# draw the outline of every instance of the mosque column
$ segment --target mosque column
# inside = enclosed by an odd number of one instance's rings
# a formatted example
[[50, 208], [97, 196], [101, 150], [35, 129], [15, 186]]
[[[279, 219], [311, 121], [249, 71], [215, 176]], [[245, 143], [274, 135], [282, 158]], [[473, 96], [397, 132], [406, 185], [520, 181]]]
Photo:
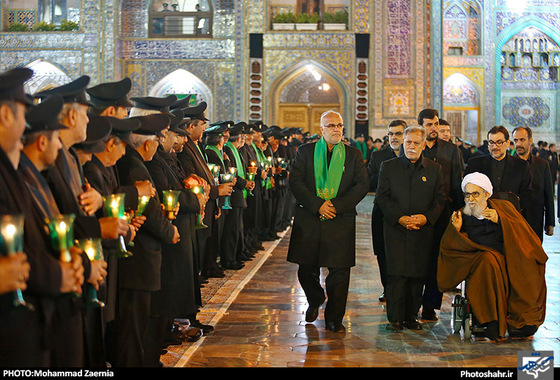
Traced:
[[249, 61], [250, 65], [249, 70], [249, 94], [249, 120], [258, 121], [263, 120], [263, 75], [262, 71], [263, 65], [263, 34], [250, 34], [249, 55]]
[[354, 136], [360, 134], [369, 135], [369, 62], [370, 38], [369, 34], [356, 34], [355, 38], [356, 52], [356, 78], [355, 97], [356, 101], [355, 108], [355, 115], [356, 115]]

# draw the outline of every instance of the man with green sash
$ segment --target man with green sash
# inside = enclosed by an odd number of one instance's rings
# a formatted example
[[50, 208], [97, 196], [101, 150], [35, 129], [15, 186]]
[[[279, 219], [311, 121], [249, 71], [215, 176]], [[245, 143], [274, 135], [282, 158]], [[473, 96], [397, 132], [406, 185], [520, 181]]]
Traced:
[[[343, 323], [350, 278], [350, 268], [355, 265], [356, 206], [367, 194], [369, 187], [368, 176], [360, 150], [342, 143], [344, 125], [340, 114], [329, 110], [321, 116], [321, 126], [322, 138], [315, 142], [299, 146], [289, 177], [289, 185], [297, 203], [287, 258], [289, 262], [299, 264], [298, 279], [306, 295], [309, 306], [305, 315], [306, 322], [312, 322], [317, 319], [320, 305], [328, 298], [324, 313], [326, 329], [335, 332], [345, 332]], [[326, 294], [320, 283], [320, 267], [328, 267], [328, 274], [326, 278]]]

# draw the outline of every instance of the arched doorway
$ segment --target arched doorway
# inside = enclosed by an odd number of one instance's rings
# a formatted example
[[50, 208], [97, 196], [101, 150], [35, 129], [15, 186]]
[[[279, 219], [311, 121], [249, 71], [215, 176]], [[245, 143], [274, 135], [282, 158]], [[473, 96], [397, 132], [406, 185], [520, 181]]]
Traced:
[[334, 110], [342, 114], [346, 124], [348, 125], [349, 113], [346, 109], [345, 94], [338, 78], [320, 65], [314, 62], [306, 61], [287, 70], [275, 82], [271, 88], [269, 99], [271, 99], [270, 107], [272, 114], [273, 123], [281, 127], [298, 127], [311, 134], [320, 133], [320, 115], [327, 110]]
[[443, 88], [443, 98], [444, 102], [443, 109], [443, 118], [449, 122], [451, 127], [451, 134], [452, 138], [457, 137], [473, 143], [480, 143], [480, 92], [476, 85], [468, 78], [464, 75], [459, 73], [450, 74], [444, 81]]
[[191, 94], [190, 105], [195, 105], [202, 101], [208, 102], [207, 117], [212, 121], [212, 107], [213, 101], [212, 94], [208, 86], [196, 76], [184, 69], [178, 69], [165, 76], [155, 84], [149, 92], [148, 96], [161, 97], [172, 94], [176, 95], [180, 98]]
[[557, 132], [558, 112], [557, 108], [560, 89], [559, 73], [560, 67], [560, 39], [557, 33], [551, 36], [543, 31], [540, 26], [530, 25], [520, 30], [501, 46], [500, 59], [500, 85], [501, 123], [509, 129], [526, 126], [532, 127], [534, 140], [556, 141]]
[[37, 59], [24, 66], [34, 71], [33, 77], [25, 83], [25, 89], [26, 93], [32, 94], [52, 88], [57, 87], [72, 81], [71, 77], [61, 69], [55, 65], [43, 59]]

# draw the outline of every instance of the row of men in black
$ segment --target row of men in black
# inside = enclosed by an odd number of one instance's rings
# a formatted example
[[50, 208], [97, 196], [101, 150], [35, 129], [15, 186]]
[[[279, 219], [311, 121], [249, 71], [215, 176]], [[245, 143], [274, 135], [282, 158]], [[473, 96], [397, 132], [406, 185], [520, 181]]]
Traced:
[[[191, 327], [209, 333], [213, 327], [198, 322], [196, 315], [201, 305], [200, 286], [209, 270], [216, 269], [217, 251], [231, 243], [219, 237], [234, 236], [244, 249], [236, 249], [236, 260], [242, 260], [262, 248], [262, 241], [275, 239], [291, 218], [291, 201], [281, 183], [287, 168], [276, 171], [273, 164], [281, 157], [289, 162], [296, 144], [286, 144], [291, 132], [263, 125], [215, 123], [208, 134], [230, 132], [232, 143], [250, 135], [244, 149], [237, 145], [241, 154], [227, 153], [228, 165], [244, 164], [245, 174], [254, 161], [259, 180], [250, 183], [238, 175], [236, 184], [217, 184], [209, 170], [207, 156], [200, 139], [208, 121], [204, 115], [206, 103], [188, 107], [188, 99], [144, 97], [127, 99], [132, 85], [129, 78], [88, 88], [89, 77], [83, 76], [72, 82], [34, 95], [39, 104], [23, 91], [24, 83], [34, 75], [30, 69], [18, 68], [0, 74], [0, 215], [21, 214], [25, 215], [24, 252], [0, 259], [0, 320], [0, 365], [14, 367], [106, 367], [158, 366], [160, 356], [176, 320], [187, 320]], [[46, 219], [61, 214], [74, 214], [74, 238], [102, 238], [104, 260], [92, 260], [77, 246], [72, 247], [72, 262], [62, 262], [52, 244], [46, 226]], [[150, 199], [142, 216], [134, 216], [131, 221], [107, 216], [102, 197], [124, 192], [127, 211], [136, 210], [141, 195]], [[162, 211], [162, 190], [181, 190], [178, 206], [170, 221]], [[87, 287], [94, 287], [105, 304], [103, 308], [92, 306], [85, 295]], [[12, 306], [12, 292], [21, 288], [30, 308]], [[219, 209], [223, 196], [231, 196], [233, 205], [243, 210], [242, 214]], [[120, 237], [124, 237], [130, 257], [117, 259]], [[216, 226], [235, 227], [235, 235], [224, 235]], [[207, 228], [196, 229], [197, 214], [202, 214]], [[194, 184], [204, 185], [204, 194], [191, 192]], [[233, 202], [237, 192], [246, 203]], [[243, 187], [255, 195], [245, 197]], [[172, 145], [175, 137], [185, 142]], [[267, 178], [277, 183], [267, 187]], [[251, 155], [249, 147], [261, 155]], [[235, 220], [225, 219], [234, 214]], [[266, 142], [260, 137], [265, 132]]]
[[[425, 320], [438, 320], [436, 311], [441, 308], [442, 294], [437, 287], [437, 260], [439, 252], [439, 243], [448, 224], [452, 212], [464, 206], [461, 182], [464, 175], [475, 172], [486, 174], [490, 179], [494, 187], [495, 196], [519, 202], [519, 207], [529, 224], [542, 241], [544, 233], [552, 236], [555, 223], [554, 212], [554, 193], [551, 173], [548, 161], [531, 154], [529, 147], [532, 142], [532, 132], [530, 128], [515, 128], [512, 139], [517, 153], [513, 155], [505, 153], [509, 147], [510, 135], [504, 126], [496, 126], [488, 131], [489, 152], [469, 159], [465, 168], [462, 156], [456, 145], [438, 137], [439, 115], [436, 109], [423, 109], [418, 116], [418, 125], [425, 129], [427, 144], [421, 155], [438, 163], [442, 167], [445, 198], [444, 208], [434, 225], [434, 244], [429, 248], [431, 260], [429, 277], [422, 280], [424, 284], [423, 298], [420, 302], [422, 311], [421, 318]], [[395, 120], [388, 125], [389, 147], [372, 153], [367, 167], [371, 182], [371, 188], [377, 189], [379, 172], [382, 162], [404, 154], [402, 147], [404, 130], [408, 127], [404, 120]], [[387, 244], [396, 245], [403, 243], [398, 241], [386, 241], [387, 237], [383, 230], [383, 213], [375, 200], [372, 215], [372, 226], [373, 248], [379, 264], [381, 282], [386, 292], [388, 280], [387, 259], [385, 253]], [[390, 273], [397, 274], [406, 273], [423, 277], [420, 273], [414, 273], [414, 265], [405, 261], [393, 258]], [[409, 244], [408, 247], [425, 247], [424, 241], [417, 244]], [[385, 291], [380, 297], [380, 301], [386, 301]]]

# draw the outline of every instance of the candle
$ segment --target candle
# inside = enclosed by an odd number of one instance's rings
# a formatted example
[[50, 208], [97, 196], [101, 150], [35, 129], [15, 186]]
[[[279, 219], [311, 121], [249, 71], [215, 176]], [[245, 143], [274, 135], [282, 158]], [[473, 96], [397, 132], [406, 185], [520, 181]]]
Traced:
[[169, 190], [164, 190], [163, 193], [164, 208], [167, 213], [167, 218], [171, 220], [176, 218], [175, 217], [175, 210], [177, 206], [178, 202], [178, 198], [180, 193], [179, 191]]
[[[1, 250], [3, 255], [12, 255], [23, 251], [23, 237], [24, 215], [5, 215], [1, 217], [0, 237], [2, 244]], [[26, 307], [31, 310], [34, 309], [33, 305], [27, 303], [23, 297], [22, 291], [18, 288], [13, 295], [13, 305], [17, 307]]]
[[48, 219], [47, 222], [49, 229], [53, 248], [60, 251], [60, 260], [64, 262], [71, 262], [71, 256], [69, 250], [74, 244], [73, 241], [73, 224], [75, 216], [72, 214], [68, 215], [60, 215], [56, 217]]
[[[92, 261], [98, 261], [103, 260], [103, 250], [102, 246], [101, 239], [97, 238], [87, 239], [77, 240], [77, 245], [87, 254], [88, 258]], [[103, 302], [98, 299], [97, 292], [93, 285], [87, 282], [88, 304], [103, 307], [105, 306]]]
[[136, 216], [142, 216], [142, 215], [146, 208], [148, 204], [151, 197], [147, 196], [140, 196], [142, 197], [138, 197], [138, 206], [136, 212], [135, 211]]
[[[204, 224], [203, 220], [202, 215], [201, 213], [197, 213], [197, 221], [195, 225], [195, 229], [198, 229], [207, 228], [208, 226]], [[202, 185], [196, 185], [191, 188], [191, 191], [196, 194], [204, 194], [204, 189]]]

